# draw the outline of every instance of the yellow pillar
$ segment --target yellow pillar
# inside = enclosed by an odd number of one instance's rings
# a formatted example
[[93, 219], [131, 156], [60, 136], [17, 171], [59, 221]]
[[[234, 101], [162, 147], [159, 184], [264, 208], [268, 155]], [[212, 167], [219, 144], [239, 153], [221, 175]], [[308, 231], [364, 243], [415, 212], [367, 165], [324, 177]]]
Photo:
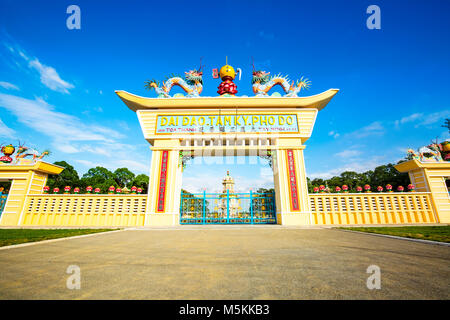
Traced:
[[434, 209], [436, 221], [442, 223], [450, 223], [450, 198], [446, 183], [446, 179], [450, 178], [450, 162], [421, 162], [417, 160], [412, 160], [398, 164], [394, 167], [401, 172], [408, 172], [412, 184], [416, 185], [416, 191], [421, 192], [430, 192]]
[[64, 168], [59, 166], [40, 161], [35, 163], [23, 162], [16, 165], [5, 164], [0, 165], [0, 179], [8, 180], [12, 180], [10, 189], [5, 207], [0, 219], [0, 225], [7, 226], [17, 226], [22, 224], [23, 218], [24, 206], [26, 202], [26, 196], [30, 194], [41, 194], [46, 183], [48, 174], [60, 174]]
[[311, 224], [310, 207], [307, 186], [307, 182], [304, 162], [303, 149], [306, 147], [302, 144], [300, 139], [290, 138], [279, 138], [277, 141], [277, 147], [275, 159], [273, 164], [275, 193], [276, 199], [277, 220], [278, 224], [287, 225], [307, 225]]
[[170, 150], [174, 147], [180, 146], [180, 140], [155, 140], [152, 150], [152, 160], [151, 165], [149, 187], [146, 210], [146, 218], [145, 225], [150, 226], [171, 226], [179, 224], [179, 214], [182, 178], [182, 166], [179, 160], [179, 150]]

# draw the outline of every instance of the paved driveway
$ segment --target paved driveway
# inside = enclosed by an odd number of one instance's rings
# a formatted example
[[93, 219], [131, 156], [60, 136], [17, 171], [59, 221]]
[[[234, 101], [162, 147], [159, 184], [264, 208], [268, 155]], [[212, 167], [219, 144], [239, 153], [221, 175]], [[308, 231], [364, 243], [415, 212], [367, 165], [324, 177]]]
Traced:
[[[0, 250], [0, 299], [450, 299], [450, 247], [420, 243], [329, 229], [301, 229], [272, 226], [238, 228], [226, 227], [184, 228], [176, 230], [129, 230], [5, 250]], [[381, 290], [369, 290], [366, 286], [367, 275], [366, 270], [369, 265], [378, 265], [381, 270]], [[79, 265], [81, 272], [81, 290], [69, 290], [66, 286], [68, 265]]]

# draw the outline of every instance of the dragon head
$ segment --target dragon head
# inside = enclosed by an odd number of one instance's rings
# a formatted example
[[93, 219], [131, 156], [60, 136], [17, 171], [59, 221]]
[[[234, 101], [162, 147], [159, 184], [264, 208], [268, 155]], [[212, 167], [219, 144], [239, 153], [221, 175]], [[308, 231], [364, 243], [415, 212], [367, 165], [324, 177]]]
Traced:
[[155, 89], [159, 87], [159, 83], [155, 80], [147, 80], [144, 85], [144, 86], [147, 90], [151, 90], [153, 88]]
[[185, 72], [185, 78], [186, 82], [190, 85], [201, 84], [201, 85], [203, 84], [202, 80], [202, 76], [203, 74], [200, 67], [200, 69], [198, 70], [190, 70], [189, 72]]
[[264, 84], [270, 80], [270, 72], [266, 72], [261, 70], [254, 70], [252, 73], [252, 84], [258, 83], [263, 84]]
[[308, 89], [309, 89], [311, 85], [311, 81], [306, 78], [302, 77], [301, 76], [300, 80], [297, 80], [296, 85], [298, 88], [303, 89], [301, 88]]

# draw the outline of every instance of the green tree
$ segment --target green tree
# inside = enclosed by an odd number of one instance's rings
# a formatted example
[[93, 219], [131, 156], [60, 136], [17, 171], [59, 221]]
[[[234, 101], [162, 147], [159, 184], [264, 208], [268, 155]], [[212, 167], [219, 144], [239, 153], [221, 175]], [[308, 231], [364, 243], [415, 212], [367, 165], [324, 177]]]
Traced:
[[309, 192], [312, 192], [314, 187], [317, 187], [321, 185], [328, 185], [332, 192], [336, 186], [348, 185], [350, 192], [356, 192], [356, 186], [363, 186], [368, 183], [371, 187], [372, 191], [376, 191], [377, 186], [382, 186], [384, 189], [387, 184], [391, 184], [395, 190], [401, 184], [404, 188], [410, 183], [408, 173], [401, 173], [395, 169], [394, 164], [389, 164], [376, 167], [374, 170], [369, 170], [365, 172], [359, 173], [352, 171], [346, 171], [341, 173], [340, 176], [336, 176], [326, 180], [317, 178], [312, 180], [308, 184], [308, 188]]
[[110, 171], [107, 169], [103, 167], [97, 166], [97, 167], [89, 169], [83, 176], [83, 178], [88, 179], [88, 178], [92, 179], [105, 180], [109, 180], [114, 179], [115, 175]]
[[274, 192], [274, 188], [267, 189], [265, 188], [258, 188], [256, 191], [256, 193], [272, 193]]
[[345, 184], [346, 185], [350, 188], [348, 189], [351, 190], [355, 189], [357, 185], [360, 178], [358, 173], [353, 171], [346, 171], [342, 173], [341, 173], [340, 177], [341, 177], [342, 184], [341, 186]]
[[114, 173], [114, 178], [117, 183], [121, 186], [123, 187], [127, 187], [127, 185], [135, 179], [135, 174], [128, 169], [126, 168], [118, 168]]
[[103, 167], [97, 166], [97, 167], [89, 169], [83, 176], [80, 182], [82, 189], [90, 185], [94, 188], [99, 187], [102, 193], [107, 192], [107, 189], [112, 185], [116, 187], [118, 186], [115, 180], [115, 176], [112, 172], [107, 169]]
[[143, 192], [143, 193], [147, 193], [149, 181], [149, 177], [147, 175], [143, 174], [138, 174], [134, 179], [132, 184], [137, 187], [138, 187], [142, 188]]
[[51, 190], [56, 187], [60, 188], [60, 192], [62, 192], [65, 186], [70, 186], [73, 188], [80, 185], [80, 180], [79, 176], [77, 172], [72, 165], [69, 164], [65, 161], [57, 161], [53, 164], [64, 167], [64, 170], [58, 175], [49, 175], [47, 183]]

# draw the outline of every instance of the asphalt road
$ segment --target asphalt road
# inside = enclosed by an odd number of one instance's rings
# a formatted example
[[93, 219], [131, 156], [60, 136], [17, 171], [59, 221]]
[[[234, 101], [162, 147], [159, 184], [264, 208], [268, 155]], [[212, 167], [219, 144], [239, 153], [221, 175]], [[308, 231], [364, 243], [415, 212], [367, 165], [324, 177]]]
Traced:
[[[248, 227], [239, 228], [226, 226], [219, 228], [182, 228], [175, 230], [129, 230], [10, 249], [0, 251], [0, 299], [450, 299], [450, 247], [381, 237], [329, 229], [304, 229], [273, 227], [256, 228]], [[81, 273], [81, 288], [69, 290], [65, 284], [69, 276], [66, 272], [69, 265], [79, 265]], [[381, 271], [381, 289], [369, 290], [366, 285], [367, 278], [371, 275], [365, 272], [370, 265], [378, 265]]]

